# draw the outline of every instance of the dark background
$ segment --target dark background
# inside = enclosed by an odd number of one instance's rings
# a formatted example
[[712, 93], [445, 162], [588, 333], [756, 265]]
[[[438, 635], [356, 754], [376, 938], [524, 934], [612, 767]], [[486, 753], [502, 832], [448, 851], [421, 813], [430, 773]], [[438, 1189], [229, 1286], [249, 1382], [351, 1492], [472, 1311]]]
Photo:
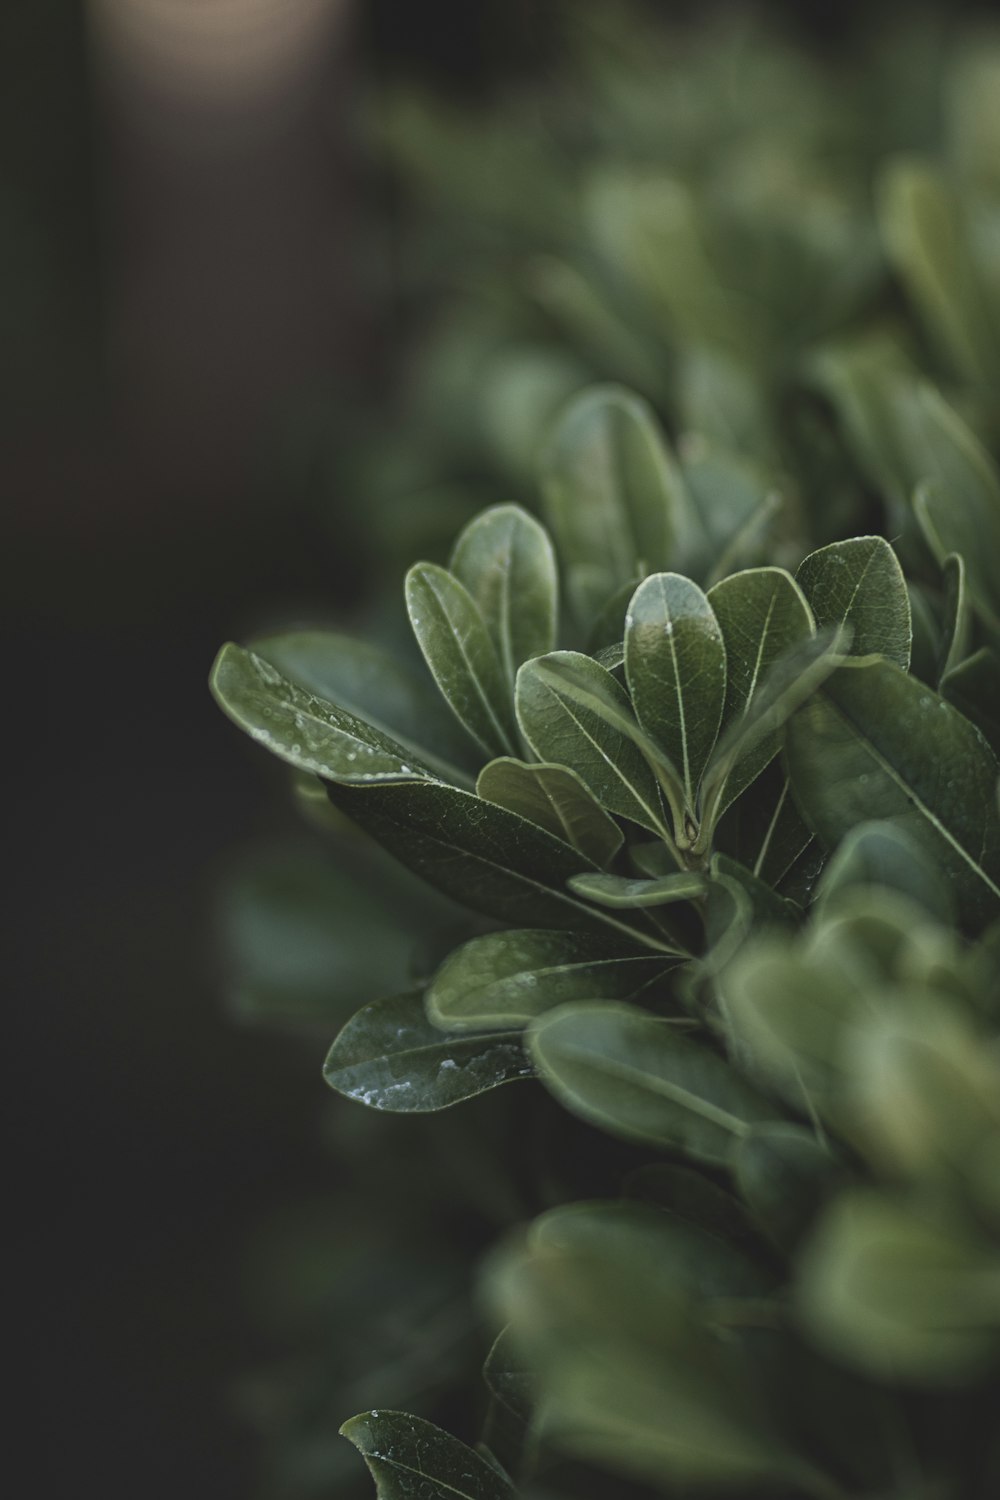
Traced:
[[[211, 705], [204, 681], [217, 645], [270, 615], [348, 612], [363, 581], [344, 536], [359, 496], [338, 491], [336, 468], [317, 469], [308, 438], [316, 411], [389, 387], [396, 349], [392, 307], [365, 306], [355, 269], [377, 200], [355, 145], [354, 114], [371, 80], [408, 71], [473, 100], [510, 73], [558, 65], [558, 46], [544, 3], [367, 3], [353, 16], [332, 0], [297, 71], [232, 84], [226, 59], [241, 58], [241, 35], [195, 37], [203, 66], [176, 76], [156, 65], [182, 48], [159, 6], [99, 4], [87, 11], [67, 0], [8, 0], [0, 9], [0, 312], [6, 641], [15, 669], [2, 675], [13, 760], [5, 782], [13, 818], [6, 917], [16, 963], [7, 998], [8, 1215], [14, 1250], [8, 1366], [27, 1407], [12, 1428], [26, 1449], [19, 1494], [230, 1498], [253, 1493], [254, 1441], [230, 1409], [236, 1376], [269, 1351], [247, 1315], [241, 1251], [274, 1205], [338, 1191], [319, 1138], [321, 1051], [238, 1029], [225, 1018], [212, 939], [212, 888], [245, 839], [288, 824], [277, 776]], [[282, 46], [286, 0], [246, 0], [246, 32]], [[850, 45], [851, 5], [811, 9], [814, 34], [827, 46]]]

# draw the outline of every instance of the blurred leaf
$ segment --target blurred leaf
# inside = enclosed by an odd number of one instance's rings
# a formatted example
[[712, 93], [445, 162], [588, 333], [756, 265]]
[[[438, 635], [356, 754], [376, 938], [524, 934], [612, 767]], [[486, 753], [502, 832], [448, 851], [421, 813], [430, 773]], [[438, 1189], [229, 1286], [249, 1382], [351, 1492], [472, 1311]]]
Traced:
[[969, 656], [973, 625], [967, 591], [964, 562], [960, 554], [950, 554], [944, 561], [942, 568], [943, 575], [945, 615], [942, 646], [938, 667], [938, 679], [942, 679], [961, 664]]
[[626, 1004], [581, 1003], [564, 1005], [535, 1022], [528, 1034], [528, 1049], [544, 1082], [568, 1109], [614, 1134], [677, 1150], [709, 1164], [726, 1165], [735, 1143], [755, 1120], [772, 1118], [775, 1110], [721, 1058], [699, 1044], [680, 1037], [670, 1022], [653, 1018]]
[[621, 830], [588, 789], [576, 771], [566, 766], [554, 764], [530, 765], [508, 758], [491, 761], [479, 775], [476, 790], [480, 798], [508, 809], [549, 832], [580, 852], [588, 863], [604, 868], [612, 861], [624, 842]]
[[948, 920], [953, 913], [954, 903], [952, 893], [941, 873], [924, 846], [912, 839], [903, 828], [892, 822], [872, 821], [856, 826], [844, 837], [820, 878], [820, 896], [825, 901], [831, 901], [842, 891], [856, 887], [875, 886], [897, 890], [919, 902], [936, 920]]
[[510, 1500], [515, 1491], [492, 1466], [470, 1448], [425, 1420], [401, 1412], [372, 1411], [353, 1417], [339, 1429], [361, 1453], [376, 1484], [377, 1500], [486, 1500]]
[[650, 955], [612, 936], [525, 930], [510, 930], [475, 938], [452, 953], [433, 980], [427, 992], [427, 1011], [434, 1024], [459, 1030], [522, 1026], [547, 1010], [574, 999], [627, 999], [639, 993], [667, 971], [664, 958]]
[[499, 505], [481, 513], [461, 532], [451, 556], [450, 569], [479, 608], [500, 659], [512, 696], [517, 669], [524, 660], [550, 652], [556, 644], [557, 598], [556, 562], [549, 537], [539, 523], [516, 505]]
[[463, 585], [446, 570], [430, 563], [415, 564], [406, 577], [406, 599], [411, 625], [429, 667], [442, 694], [460, 722], [488, 755], [514, 754], [516, 734], [499, 656], [477, 605]]
[[942, 679], [940, 686], [941, 695], [981, 731], [996, 755], [1000, 756], [1000, 656], [991, 647], [983, 647], [947, 673]]
[[369, 1002], [342, 1028], [324, 1063], [324, 1079], [339, 1093], [377, 1109], [398, 1113], [426, 1112], [442, 1109], [466, 1100], [506, 1082], [533, 1076], [533, 1070], [518, 1039], [503, 1031], [472, 1035], [444, 1034], [427, 1020], [419, 991]]
[[843, 1168], [812, 1132], [791, 1123], [773, 1122], [752, 1127], [736, 1148], [733, 1167], [736, 1185], [753, 1218], [771, 1241], [782, 1251], [793, 1251], [821, 1207], [840, 1185], [845, 1174]]

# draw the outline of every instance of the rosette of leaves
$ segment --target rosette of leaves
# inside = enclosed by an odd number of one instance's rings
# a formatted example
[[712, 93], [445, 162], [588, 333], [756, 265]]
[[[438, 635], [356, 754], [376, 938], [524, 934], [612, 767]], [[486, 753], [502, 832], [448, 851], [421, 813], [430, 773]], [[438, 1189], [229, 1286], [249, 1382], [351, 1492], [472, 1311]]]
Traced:
[[486, 1302], [507, 1326], [486, 1361], [487, 1421], [477, 1450], [413, 1415], [374, 1408], [344, 1425], [385, 1498], [663, 1491], [687, 1484], [792, 1497], [973, 1494], [998, 1461], [992, 1415], [1000, 1357], [1000, 1117], [996, 1108], [1000, 859], [997, 764], [977, 683], [997, 643], [988, 577], [969, 543], [1000, 494], [992, 468], [954, 417], [924, 432], [924, 479], [948, 485], [954, 528], [943, 540], [918, 484], [915, 512], [940, 561], [940, 609], [925, 616], [920, 675], [914, 674], [912, 597], [892, 548], [879, 536], [854, 537], [808, 552], [795, 569], [746, 562], [747, 517], [727, 488], [693, 493], [642, 402], [603, 388], [572, 403], [543, 458], [542, 501], [548, 529], [515, 505], [488, 509], [460, 534], [447, 568], [418, 563], [405, 582], [409, 618], [427, 670], [413, 677], [372, 649], [314, 632], [221, 651], [212, 688], [229, 717], [295, 770], [303, 796], [348, 818], [429, 885], [478, 914], [479, 928], [414, 989], [369, 1000], [337, 1035], [324, 1067], [331, 1088], [384, 1114], [427, 1114], [508, 1084], [544, 1090], [580, 1123], [582, 1146], [603, 1132], [630, 1153], [621, 1200], [559, 1202], [490, 1259]]

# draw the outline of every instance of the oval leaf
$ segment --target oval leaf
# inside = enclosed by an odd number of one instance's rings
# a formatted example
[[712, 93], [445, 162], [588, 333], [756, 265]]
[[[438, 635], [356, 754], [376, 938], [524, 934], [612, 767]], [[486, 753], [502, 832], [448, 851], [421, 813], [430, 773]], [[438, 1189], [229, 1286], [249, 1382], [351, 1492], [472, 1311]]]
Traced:
[[688, 872], [678, 872], [650, 879], [635, 879], [608, 874], [584, 874], [572, 877], [569, 883], [570, 889], [596, 904], [613, 909], [655, 907], [696, 898], [704, 894], [706, 883], [702, 876]]
[[554, 1095], [571, 1111], [616, 1135], [678, 1150], [707, 1163], [726, 1165], [736, 1142], [755, 1121], [773, 1118], [775, 1110], [718, 1055], [680, 1036], [670, 1022], [656, 1019], [624, 1004], [570, 1004], [553, 1011], [534, 1024], [528, 1034], [528, 1048], [541, 1077]]
[[626, 676], [637, 719], [648, 736], [661, 747], [681, 778], [686, 806], [678, 812], [694, 815], [697, 805], [697, 793], [703, 771], [718, 734], [726, 693], [726, 660], [722, 634], [709, 601], [699, 586], [677, 574], [662, 573], [646, 578], [634, 594], [626, 616], [625, 645]]
[[510, 1081], [531, 1077], [534, 1071], [517, 1037], [505, 1032], [458, 1036], [445, 1035], [427, 1020], [420, 993], [409, 993], [368, 1002], [341, 1030], [327, 1055], [323, 1072], [328, 1085], [341, 1094], [379, 1110], [400, 1113], [428, 1112], [443, 1109]]
[[464, 586], [444, 569], [432, 564], [415, 564], [406, 577], [406, 600], [411, 626], [440, 691], [462, 725], [487, 754], [513, 753], [516, 739], [507, 690], [499, 657], [480, 611]]
[[491, 761], [480, 774], [476, 789], [478, 796], [497, 805], [505, 807], [548, 831], [579, 851], [589, 862], [602, 867], [611, 862], [623, 843], [623, 835], [617, 824], [600, 805], [576, 772], [565, 766], [552, 764], [531, 765], [509, 758]]
[[450, 562], [450, 571], [462, 583], [478, 607], [498, 653], [511, 695], [518, 667], [531, 657], [545, 654], [555, 647], [557, 604], [557, 579], [554, 552], [547, 531], [532, 517], [516, 505], [498, 505], [487, 510], [475, 518], [458, 537]]
[[850, 651], [853, 655], [881, 654], [906, 670], [910, 663], [912, 632], [909, 597], [898, 559], [889, 544], [881, 537], [867, 536], [834, 543], [808, 555], [797, 569], [796, 579], [811, 607], [818, 627], [846, 624], [851, 628]]
[[428, 1421], [405, 1413], [385, 1410], [365, 1412], [348, 1420], [339, 1431], [359, 1450], [375, 1482], [378, 1500], [513, 1500], [514, 1490], [501, 1474], [478, 1454]]

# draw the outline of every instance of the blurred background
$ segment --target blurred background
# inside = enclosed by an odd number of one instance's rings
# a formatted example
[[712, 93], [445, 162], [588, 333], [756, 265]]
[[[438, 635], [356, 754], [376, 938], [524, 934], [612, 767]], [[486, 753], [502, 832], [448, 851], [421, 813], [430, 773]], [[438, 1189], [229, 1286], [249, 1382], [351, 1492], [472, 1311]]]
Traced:
[[[7, 915], [15, 957], [6, 1102], [12, 1153], [14, 1383], [27, 1408], [13, 1429], [26, 1445], [28, 1493], [49, 1496], [83, 1483], [106, 1498], [257, 1494], [260, 1459], [244, 1376], [282, 1351], [257, 1303], [253, 1249], [284, 1212], [336, 1214], [341, 1170], [322, 1140], [324, 1035], [288, 1039], [233, 1023], [217, 937], [219, 893], [247, 846], [287, 831], [291, 815], [281, 779], [212, 706], [204, 682], [218, 643], [279, 622], [361, 619], [414, 540], [448, 535], [479, 491], [528, 484], [504, 458], [504, 435], [528, 405], [541, 411], [593, 372], [545, 351], [495, 379], [475, 454], [443, 428], [420, 445], [400, 438], [407, 355], [442, 279], [427, 270], [459, 252], [431, 193], [418, 240], [398, 167], [409, 146], [434, 158], [436, 137], [381, 100], [420, 94], [484, 122], [497, 102], [561, 95], [571, 42], [563, 8], [533, 0], [90, 0], [6, 0], [0, 12], [0, 324], [5, 576], [17, 690], [7, 709], [20, 761], [9, 780], [15, 832]], [[913, 41], [913, 78], [933, 55], [939, 17], [906, 7], [790, 4], [762, 12], [819, 56], [849, 61], [861, 28], [882, 21]], [[711, 6], [662, 3], [634, 8], [695, 31], [713, 24]], [[465, 162], [470, 202], [492, 190], [488, 165]], [[543, 139], [528, 102], [520, 122], [529, 155]], [[421, 426], [411, 374], [404, 421]], [[467, 488], [458, 501], [446, 486], [452, 469]]]

